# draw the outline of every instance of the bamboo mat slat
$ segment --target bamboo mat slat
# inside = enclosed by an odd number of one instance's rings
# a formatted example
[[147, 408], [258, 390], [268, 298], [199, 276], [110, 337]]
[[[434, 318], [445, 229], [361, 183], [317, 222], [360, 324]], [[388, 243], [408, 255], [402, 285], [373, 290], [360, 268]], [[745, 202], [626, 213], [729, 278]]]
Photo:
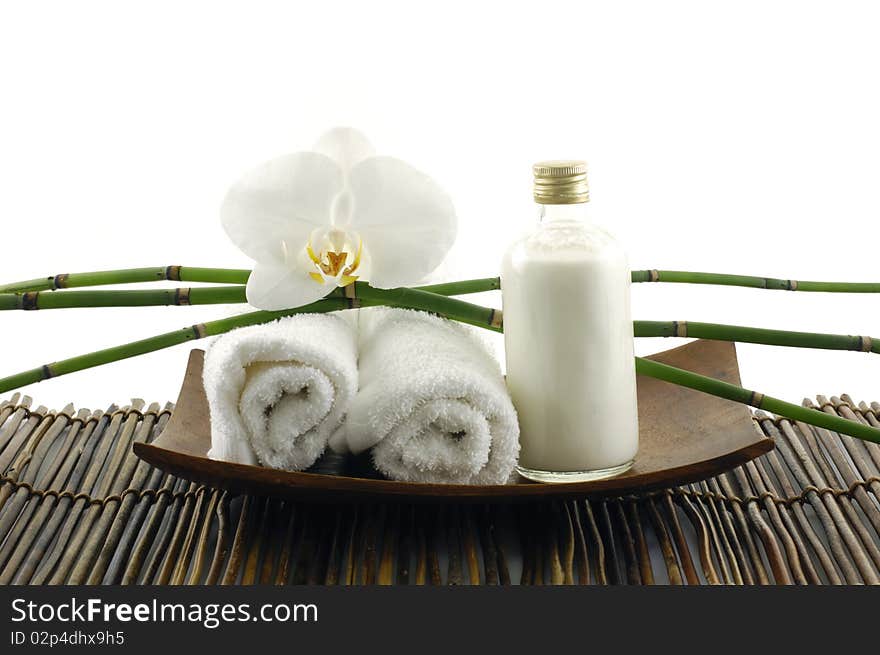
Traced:
[[[755, 426], [775, 442], [775, 450], [732, 471], [699, 482], [640, 495], [517, 504], [445, 505], [393, 503], [316, 504], [230, 494], [173, 477], [135, 458], [131, 443], [154, 440], [167, 423], [174, 406], [133, 400], [129, 406], [75, 411], [72, 404], [56, 412], [17, 394], [0, 405], [0, 584], [412, 584], [416, 585], [667, 584], [880, 584], [880, 446], [759, 412], [754, 415]], [[805, 402], [822, 411], [880, 428], [880, 403], [856, 402], [845, 394]]]

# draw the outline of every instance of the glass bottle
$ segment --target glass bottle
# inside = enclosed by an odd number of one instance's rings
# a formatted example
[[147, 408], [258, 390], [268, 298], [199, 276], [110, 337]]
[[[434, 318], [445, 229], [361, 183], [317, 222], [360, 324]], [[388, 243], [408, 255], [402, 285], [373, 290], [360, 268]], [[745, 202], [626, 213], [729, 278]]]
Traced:
[[540, 220], [536, 228], [509, 247], [502, 262], [503, 315], [508, 385], [519, 416], [521, 449], [518, 471], [525, 478], [545, 482], [569, 482], [599, 479], [616, 475], [630, 468], [638, 447], [638, 423], [630, 296], [630, 272], [626, 254], [615, 239], [591, 221], [586, 162], [577, 161], [548, 161], [534, 165], [534, 197], [539, 207]]

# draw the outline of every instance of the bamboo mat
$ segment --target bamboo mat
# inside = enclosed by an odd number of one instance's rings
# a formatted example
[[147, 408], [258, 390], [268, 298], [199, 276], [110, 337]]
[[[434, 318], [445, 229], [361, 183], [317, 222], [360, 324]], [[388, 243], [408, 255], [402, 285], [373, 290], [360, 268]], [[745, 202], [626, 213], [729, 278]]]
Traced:
[[[880, 584], [880, 446], [758, 413], [755, 425], [776, 442], [776, 450], [740, 468], [700, 482], [644, 495], [509, 505], [309, 504], [256, 497], [236, 497], [170, 476], [138, 460], [131, 452], [131, 442], [152, 440], [161, 432], [174, 407], [133, 401], [130, 406], [99, 411], [50, 411], [16, 395], [0, 408], [0, 584], [257, 584], [806, 584]], [[820, 395], [813, 406], [879, 427], [880, 403], [855, 403], [845, 395], [828, 399]]]

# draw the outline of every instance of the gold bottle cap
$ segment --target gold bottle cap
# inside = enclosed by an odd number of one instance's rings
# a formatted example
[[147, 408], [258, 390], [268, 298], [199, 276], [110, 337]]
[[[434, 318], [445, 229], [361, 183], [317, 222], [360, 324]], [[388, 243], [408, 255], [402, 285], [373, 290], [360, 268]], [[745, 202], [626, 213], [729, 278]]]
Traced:
[[533, 165], [534, 183], [534, 198], [537, 203], [544, 204], [567, 204], [584, 203], [589, 201], [589, 190], [587, 176], [587, 162], [576, 160], [552, 160], [537, 163]]

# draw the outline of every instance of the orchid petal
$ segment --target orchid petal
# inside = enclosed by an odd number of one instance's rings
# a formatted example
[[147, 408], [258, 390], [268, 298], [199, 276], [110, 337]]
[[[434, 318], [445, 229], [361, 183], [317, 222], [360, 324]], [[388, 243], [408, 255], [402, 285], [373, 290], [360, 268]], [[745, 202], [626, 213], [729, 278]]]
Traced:
[[349, 181], [354, 199], [354, 212], [351, 227], [359, 233], [371, 258], [369, 281], [371, 285], [380, 288], [390, 288], [417, 283], [437, 267], [443, 260], [455, 240], [457, 221], [451, 199], [431, 178], [398, 159], [382, 156], [362, 160], [351, 172]]
[[372, 145], [362, 133], [352, 128], [338, 127], [328, 131], [319, 138], [314, 147], [314, 151], [324, 155], [336, 162], [345, 174], [361, 161], [374, 155], [374, 150]]
[[308, 272], [301, 265], [293, 268], [258, 262], [249, 276], [246, 289], [246, 296], [249, 304], [259, 309], [275, 311], [299, 307], [317, 301], [334, 289], [331, 285], [318, 283], [310, 277]]
[[304, 247], [312, 230], [330, 223], [330, 207], [343, 186], [343, 175], [338, 165], [325, 155], [312, 152], [299, 152], [269, 161], [250, 171], [229, 190], [221, 208], [221, 223], [232, 241], [246, 254], [256, 261], [281, 265], [288, 261], [291, 254]]

